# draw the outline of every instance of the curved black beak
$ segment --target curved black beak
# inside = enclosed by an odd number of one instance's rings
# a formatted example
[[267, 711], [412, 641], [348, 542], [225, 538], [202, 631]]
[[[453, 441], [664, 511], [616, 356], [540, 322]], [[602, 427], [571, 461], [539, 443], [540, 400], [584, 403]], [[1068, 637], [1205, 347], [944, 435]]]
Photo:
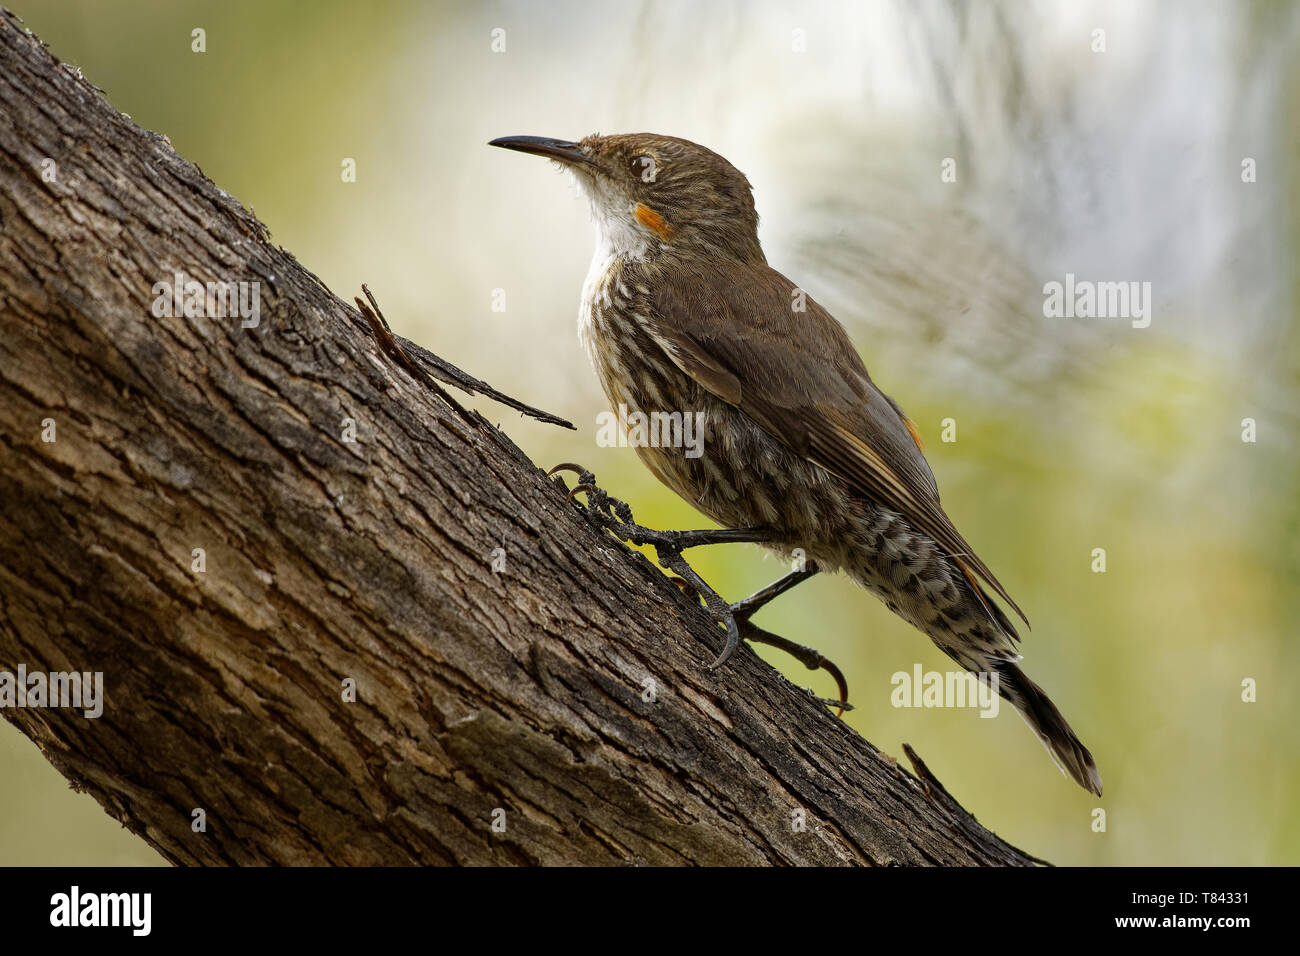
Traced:
[[492, 140], [488, 145], [524, 152], [545, 157], [570, 165], [576, 164], [599, 168], [596, 162], [589, 158], [578, 143], [556, 139], [534, 136], [508, 136]]

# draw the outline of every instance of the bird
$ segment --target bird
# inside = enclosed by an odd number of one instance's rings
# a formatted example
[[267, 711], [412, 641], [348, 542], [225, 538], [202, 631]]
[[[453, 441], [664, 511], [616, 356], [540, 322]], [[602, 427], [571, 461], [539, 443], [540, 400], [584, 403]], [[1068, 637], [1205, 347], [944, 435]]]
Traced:
[[548, 158], [569, 171], [590, 203], [597, 241], [579, 306], [579, 335], [610, 405], [649, 415], [676, 411], [699, 416], [703, 451], [693, 456], [671, 443], [637, 443], [636, 454], [661, 482], [727, 532], [695, 541], [753, 540], [783, 556], [805, 555], [807, 564], [730, 610], [747, 618], [760, 604], [819, 571], [842, 571], [924, 635], [966, 671], [983, 676], [1021, 714], [1063, 772], [1098, 797], [1103, 786], [1096, 762], [1047, 694], [1020, 669], [1019, 633], [998, 598], [1028, 627], [1024, 613], [944, 512], [916, 423], [876, 385], [843, 325], [801, 288], [768, 264], [758, 237], [758, 216], [748, 178], [720, 154], [684, 138], [648, 133], [589, 135], [577, 141], [535, 136], [502, 136], [488, 145]]

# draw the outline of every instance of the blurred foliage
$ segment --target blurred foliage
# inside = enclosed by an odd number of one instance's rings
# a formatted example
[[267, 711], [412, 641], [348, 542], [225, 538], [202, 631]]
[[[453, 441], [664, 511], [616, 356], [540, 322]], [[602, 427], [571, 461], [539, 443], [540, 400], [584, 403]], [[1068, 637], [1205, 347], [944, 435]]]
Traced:
[[[890, 707], [891, 674], [948, 663], [926, 640], [844, 579], [817, 578], [763, 611], [760, 624], [824, 651], [844, 667], [857, 708], [846, 719], [888, 754], [910, 741], [947, 787], [993, 831], [1040, 857], [1071, 864], [1294, 864], [1300, 861], [1300, 750], [1295, 623], [1300, 607], [1297, 288], [1300, 86], [1296, 9], [1288, 3], [882, 4], [311, 3], [42, 0], [21, 5], [29, 26], [143, 126], [167, 133], [178, 150], [260, 215], [283, 245], [346, 300], [369, 282], [396, 329], [511, 394], [580, 423], [576, 435], [530, 422], [489, 403], [473, 402], [542, 465], [577, 459], [652, 526], [699, 527], [702, 519], [649, 477], [630, 450], [595, 447], [595, 415], [606, 407], [573, 332], [592, 240], [586, 212], [568, 181], [539, 162], [485, 148], [493, 136], [657, 130], [701, 141], [732, 159], [754, 181], [768, 258], [831, 308], [851, 331], [877, 381], [918, 421], [949, 513], [1031, 616], [1024, 667], [1048, 690], [1098, 759], [1107, 793], [1099, 802], [1064, 779], [1016, 716]], [[0, 863], [148, 863], [159, 857], [68, 786], [28, 742], [0, 725]], [[1082, 278], [1153, 281], [1154, 323], [1043, 319], [1042, 285], [1072, 270]], [[692, 553], [697, 568], [721, 593], [739, 598], [785, 570], [758, 549], [730, 547]], [[759, 651], [796, 682], [830, 695], [829, 681], [766, 649]], [[958, 183], [940, 184], [940, 160], [958, 157]], [[1258, 161], [1259, 182], [1240, 182], [1244, 156]], [[1240, 441], [1244, 417], [1258, 419], [1258, 443]], [[1258, 680], [1258, 703], [1241, 703], [1242, 679]], [[357, 159], [358, 182], [339, 181], [343, 158]], [[190, 52], [192, 28], [207, 30], [207, 53]], [[1094, 547], [1107, 549], [1107, 573], [1090, 572]], [[491, 53], [490, 30], [506, 29], [507, 52]], [[958, 442], [940, 441], [942, 419], [958, 421]], [[1107, 53], [1089, 49], [1095, 27], [1107, 29]], [[1093, 807], [1107, 809], [1107, 832], [1092, 832]], [[506, 312], [491, 312], [493, 289], [506, 289]], [[804, 30], [809, 52], [793, 51], [792, 31]]]

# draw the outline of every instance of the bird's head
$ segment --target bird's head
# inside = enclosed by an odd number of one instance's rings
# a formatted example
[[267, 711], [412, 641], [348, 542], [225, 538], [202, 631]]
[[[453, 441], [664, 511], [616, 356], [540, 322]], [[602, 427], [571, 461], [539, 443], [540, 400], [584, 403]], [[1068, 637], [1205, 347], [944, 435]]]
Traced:
[[511, 136], [492, 140], [490, 145], [544, 156], [569, 168], [590, 201], [601, 244], [614, 254], [635, 258], [688, 257], [710, 260], [765, 261], [757, 237], [757, 218], [750, 185], [745, 176], [723, 157], [691, 141], [656, 134], [638, 133], [603, 136], [593, 135], [576, 142], [530, 136]]

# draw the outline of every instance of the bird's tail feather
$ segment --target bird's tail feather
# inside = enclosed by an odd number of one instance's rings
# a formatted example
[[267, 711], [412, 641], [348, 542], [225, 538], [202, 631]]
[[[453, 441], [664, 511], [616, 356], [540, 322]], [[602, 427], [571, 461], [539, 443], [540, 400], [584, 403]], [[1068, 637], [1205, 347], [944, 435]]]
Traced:
[[1024, 674], [1016, 664], [1010, 661], [991, 662], [998, 675], [999, 693], [1015, 706], [1046, 748], [1058, 766], [1081, 786], [1098, 796], [1102, 795], [1102, 781], [1094, 759], [1044, 691]]

